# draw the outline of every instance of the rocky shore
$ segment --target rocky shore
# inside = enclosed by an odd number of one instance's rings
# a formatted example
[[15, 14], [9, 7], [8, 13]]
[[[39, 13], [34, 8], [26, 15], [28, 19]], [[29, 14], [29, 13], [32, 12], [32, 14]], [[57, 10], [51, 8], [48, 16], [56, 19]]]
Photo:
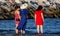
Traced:
[[[9, 4], [7, 6], [7, 3], [2, 3], [4, 4], [0, 4], [0, 19], [14, 19], [14, 5], [12, 4], [13, 5]], [[57, 8], [55, 8], [52, 6], [47, 7], [45, 6], [43, 10], [44, 10], [44, 17], [47, 18], [60, 18], [60, 7], [58, 5]], [[34, 9], [32, 9], [31, 7], [27, 10], [29, 11], [28, 18], [34, 18]], [[0, 3], [1, 3], [1, 2], [0, 1]]]

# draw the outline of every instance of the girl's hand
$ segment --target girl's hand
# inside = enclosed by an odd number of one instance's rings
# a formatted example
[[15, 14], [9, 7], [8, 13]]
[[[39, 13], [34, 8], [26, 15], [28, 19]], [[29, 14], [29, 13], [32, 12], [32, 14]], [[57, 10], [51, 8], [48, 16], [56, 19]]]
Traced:
[[36, 13], [35, 15], [35, 23], [36, 21]]
[[43, 17], [43, 21], [44, 23], [44, 19]]

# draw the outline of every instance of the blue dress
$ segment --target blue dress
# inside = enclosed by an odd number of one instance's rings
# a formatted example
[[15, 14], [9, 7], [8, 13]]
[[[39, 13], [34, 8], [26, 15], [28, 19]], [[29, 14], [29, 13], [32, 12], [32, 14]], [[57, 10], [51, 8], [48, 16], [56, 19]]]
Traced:
[[20, 29], [25, 30], [27, 21], [27, 17], [26, 19], [28, 12], [28, 10], [26, 9], [21, 9], [20, 12], [21, 19], [17, 28], [18, 30], [22, 30]]

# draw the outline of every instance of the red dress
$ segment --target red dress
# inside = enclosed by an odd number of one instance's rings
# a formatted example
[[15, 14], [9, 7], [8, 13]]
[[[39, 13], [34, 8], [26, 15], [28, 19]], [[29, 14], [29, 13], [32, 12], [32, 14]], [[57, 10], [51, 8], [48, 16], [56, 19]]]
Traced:
[[15, 19], [15, 24], [19, 24], [19, 22], [20, 21], [16, 20], [17, 19], [19, 18], [19, 14], [17, 12], [19, 11], [15, 11]]
[[36, 25], [43, 25], [43, 19], [41, 15], [42, 12], [43, 14], [43, 10], [39, 10], [38, 12], [37, 10], [35, 11], [36, 17]]

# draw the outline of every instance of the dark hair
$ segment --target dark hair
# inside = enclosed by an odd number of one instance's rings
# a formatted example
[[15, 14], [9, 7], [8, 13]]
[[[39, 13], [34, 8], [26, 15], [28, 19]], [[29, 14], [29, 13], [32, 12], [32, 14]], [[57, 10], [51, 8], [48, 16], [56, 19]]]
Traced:
[[37, 9], [37, 10], [41, 10], [43, 8], [40, 4]]
[[16, 5], [15, 8], [15, 10], [21, 7], [18, 5]]

